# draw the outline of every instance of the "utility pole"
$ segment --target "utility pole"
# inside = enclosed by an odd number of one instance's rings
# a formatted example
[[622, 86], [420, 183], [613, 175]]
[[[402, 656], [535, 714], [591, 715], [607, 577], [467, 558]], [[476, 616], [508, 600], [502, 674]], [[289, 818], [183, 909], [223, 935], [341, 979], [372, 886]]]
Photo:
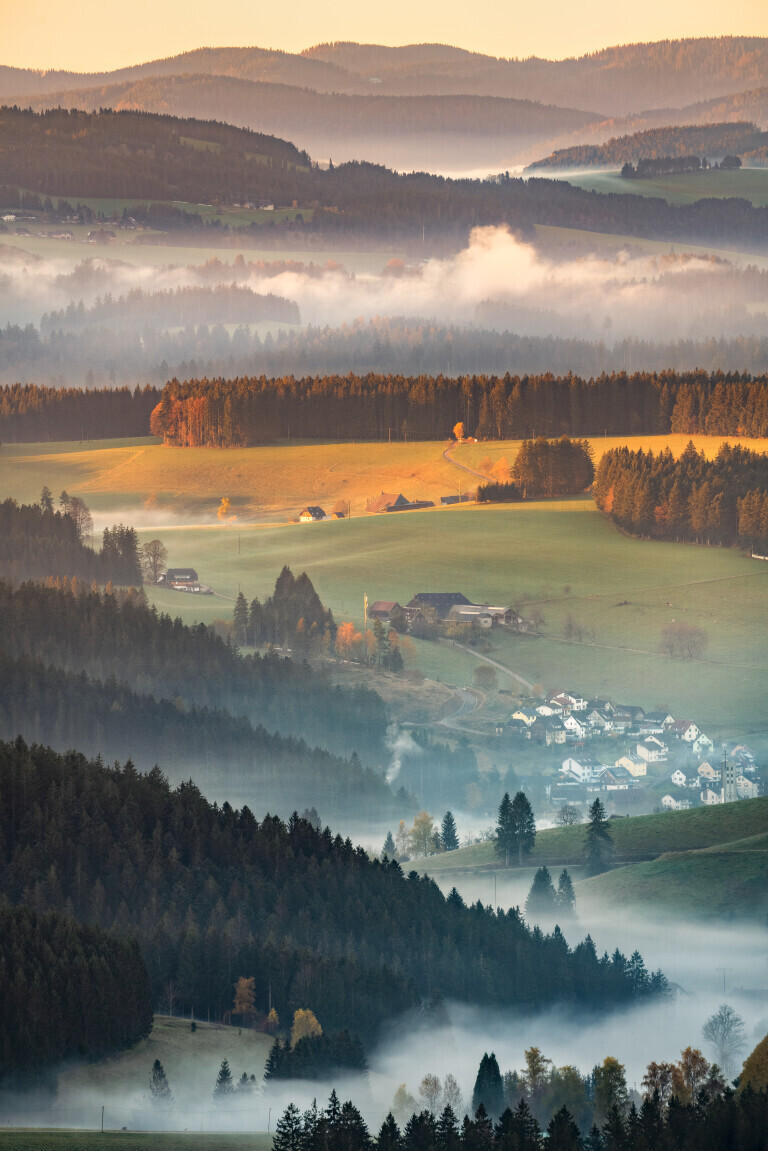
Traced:
[[101, 1110], [101, 1131], [103, 1134], [104, 1130], [104, 1105], [102, 1105]]

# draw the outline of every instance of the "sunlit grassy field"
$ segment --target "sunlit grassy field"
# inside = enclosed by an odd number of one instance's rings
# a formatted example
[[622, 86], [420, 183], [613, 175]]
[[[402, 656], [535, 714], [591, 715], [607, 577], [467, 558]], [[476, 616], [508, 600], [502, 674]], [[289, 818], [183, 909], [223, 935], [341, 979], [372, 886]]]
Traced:
[[[102, 521], [121, 518], [140, 527], [143, 539], [160, 536], [168, 548], [170, 566], [190, 565], [223, 597], [189, 597], [170, 591], [150, 591], [159, 608], [188, 619], [230, 618], [235, 595], [267, 597], [283, 564], [308, 571], [322, 599], [338, 618], [363, 622], [363, 597], [407, 602], [419, 590], [458, 590], [475, 602], [518, 604], [524, 615], [537, 606], [544, 616], [542, 637], [493, 634], [493, 658], [536, 685], [572, 687], [587, 694], [604, 694], [649, 708], [662, 704], [695, 720], [706, 732], [745, 737], [764, 730], [768, 669], [764, 640], [768, 630], [768, 566], [732, 550], [636, 540], [623, 536], [595, 508], [590, 496], [513, 505], [471, 506], [380, 516], [360, 516], [364, 499], [382, 489], [435, 499], [461, 474], [442, 458], [442, 444], [296, 445], [233, 451], [167, 449], [150, 441], [104, 442], [73, 451], [74, 445], [7, 445], [0, 449], [0, 491], [21, 500], [38, 499], [41, 483], [82, 496]], [[419, 644], [419, 664], [425, 675], [460, 685], [471, 683], [475, 657], [442, 644]], [[677, 619], [705, 628], [710, 643], [701, 661], [673, 660], [659, 650], [661, 628]], [[313, 524], [278, 523], [307, 503], [327, 504], [339, 496], [352, 500], [353, 519]], [[459, 447], [456, 457], [477, 463], [474, 453], [514, 456], [514, 443]], [[223, 495], [231, 497], [239, 519], [227, 527], [215, 521], [215, 508]], [[564, 641], [565, 619], [570, 613], [589, 634], [581, 643]], [[265, 512], [266, 523], [247, 522], [254, 509]], [[146, 510], [143, 502], [155, 495], [158, 507]], [[613, 441], [595, 441], [596, 452]]]
[[[149, 497], [160, 513], [213, 518], [222, 497], [229, 496], [239, 521], [291, 519], [307, 504], [321, 504], [329, 512], [337, 500], [350, 501], [353, 516], [364, 512], [368, 501], [383, 491], [402, 492], [409, 498], [439, 501], [441, 496], [474, 490], [481, 479], [456, 468], [442, 457], [446, 444], [434, 442], [396, 443], [358, 443], [294, 442], [247, 449], [167, 448], [153, 438], [91, 441], [80, 444], [8, 444], [0, 448], [0, 492], [28, 501], [37, 499], [43, 482], [57, 492], [63, 488], [82, 496], [94, 511], [118, 509], [139, 512]], [[668, 446], [676, 456], [684, 450], [690, 436], [596, 437], [591, 440], [596, 464], [605, 450], [624, 444], [657, 452]], [[476, 470], [484, 460], [514, 462], [520, 440], [461, 445], [453, 450], [454, 460]], [[697, 447], [713, 457], [723, 441], [719, 437], [693, 437]], [[768, 440], [743, 440], [753, 450], [766, 451]]]

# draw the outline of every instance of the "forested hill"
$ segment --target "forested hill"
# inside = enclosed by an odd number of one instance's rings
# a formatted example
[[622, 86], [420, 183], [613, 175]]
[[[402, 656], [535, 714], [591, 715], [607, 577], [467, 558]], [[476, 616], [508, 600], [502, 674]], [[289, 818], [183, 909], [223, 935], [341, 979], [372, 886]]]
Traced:
[[239, 201], [245, 193], [253, 199], [267, 198], [277, 205], [315, 205], [311, 220], [249, 225], [248, 233], [257, 239], [259, 226], [271, 235], [283, 230], [297, 244], [302, 234], [321, 234], [328, 243], [348, 242], [353, 237], [423, 244], [424, 235], [462, 245], [474, 225], [505, 224], [528, 236], [536, 223], [656, 238], [764, 245], [768, 228], [768, 208], [755, 208], [743, 200], [705, 200], [673, 207], [663, 200], [623, 194], [596, 195], [558, 180], [514, 179], [503, 175], [497, 180], [453, 180], [421, 173], [401, 175], [377, 165], [351, 162], [325, 171], [305, 166], [310, 162], [291, 145], [226, 126], [132, 112], [81, 113], [58, 110], [41, 113], [0, 108], [0, 146], [5, 184], [0, 190], [4, 201], [20, 187], [42, 194], [71, 197], [98, 196], [204, 203]]
[[177, 702], [177, 707], [218, 708], [272, 730], [285, 731], [346, 754], [356, 750], [367, 759], [381, 757], [388, 715], [380, 696], [366, 687], [339, 689], [322, 673], [297, 660], [280, 657], [275, 653], [242, 655], [203, 625], [189, 626], [149, 607], [142, 593], [108, 594], [86, 587], [23, 585], [17, 588], [0, 583], [0, 648], [13, 658], [27, 656], [68, 672], [83, 673], [106, 682], [119, 680], [134, 690]]
[[576, 146], [558, 150], [547, 157], [529, 165], [528, 171], [540, 169], [578, 169], [588, 167], [619, 167], [628, 162], [634, 164], [640, 160], [666, 157], [705, 156], [711, 161], [729, 155], [741, 156], [768, 145], [768, 132], [763, 132], [753, 123], [744, 121], [698, 125], [694, 124], [659, 127], [613, 138], [604, 143]]
[[241, 975], [255, 978], [256, 1008], [266, 1015], [270, 1000], [283, 1020], [297, 1007], [313, 1009], [325, 1031], [346, 1027], [370, 1041], [383, 1023], [429, 999], [449, 998], [499, 1007], [605, 1009], [664, 994], [667, 982], [660, 973], [650, 977], [639, 954], [599, 958], [590, 938], [571, 950], [559, 930], [547, 937], [526, 927], [517, 910], [496, 913], [480, 904], [467, 908], [455, 891], [446, 900], [434, 882], [413, 872], [406, 879], [397, 863], [372, 860], [359, 848], [294, 816], [287, 825], [269, 816], [259, 824], [249, 810], [211, 806], [190, 781], [173, 791], [158, 769], [141, 776], [131, 764], [109, 768], [72, 752], [64, 756], [19, 742], [0, 744], [0, 893], [13, 903], [25, 902], [40, 910], [66, 908], [79, 919], [137, 935], [158, 1000], [164, 982], [175, 981], [184, 1009], [219, 1017], [232, 1006], [233, 984]]
[[0, 914], [0, 1089], [29, 1090], [47, 1082], [46, 1070], [68, 1058], [100, 1058], [130, 1046], [149, 1035], [152, 1027], [152, 1003], [148, 975], [134, 940], [110, 934], [93, 925], [77, 925], [70, 917], [53, 912], [40, 917], [28, 908], [1, 907]]

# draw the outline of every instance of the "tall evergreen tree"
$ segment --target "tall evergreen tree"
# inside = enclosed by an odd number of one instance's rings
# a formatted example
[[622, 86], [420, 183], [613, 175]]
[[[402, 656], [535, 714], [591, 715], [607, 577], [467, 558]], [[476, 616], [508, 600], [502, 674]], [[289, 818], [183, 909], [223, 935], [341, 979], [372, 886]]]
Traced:
[[572, 881], [569, 873], [567, 869], [563, 869], [559, 877], [556, 900], [558, 913], [561, 918], [572, 918], [575, 913], [575, 894]]
[[273, 1143], [273, 1151], [303, 1151], [304, 1143], [301, 1116], [298, 1108], [294, 1103], [289, 1103], [284, 1113], [277, 1121]]
[[557, 909], [557, 897], [548, 868], [544, 866], [536, 871], [525, 905], [526, 918], [530, 919], [540, 916], [554, 915]]
[[246, 599], [243, 593], [239, 592], [235, 602], [233, 614], [234, 638], [236, 644], [241, 645], [246, 643], [249, 620], [249, 611]]
[[377, 1151], [402, 1151], [402, 1140], [400, 1130], [391, 1112], [389, 1112], [381, 1126], [376, 1142]]
[[594, 800], [589, 809], [589, 819], [584, 846], [585, 867], [588, 876], [592, 876], [602, 873], [610, 868], [614, 854], [614, 843], [609, 823], [602, 803], [599, 798]]
[[444, 814], [441, 826], [441, 838], [443, 847], [445, 851], [452, 851], [458, 849], [459, 845], [459, 841], [454, 816], [450, 810]]
[[158, 1058], [154, 1062], [151, 1073], [149, 1087], [151, 1101], [153, 1105], [167, 1107], [172, 1105], [175, 1100], [162, 1064]]
[[221, 1064], [214, 1089], [213, 1096], [215, 1102], [221, 1102], [227, 1097], [233, 1094], [235, 1090], [232, 1074], [227, 1060], [225, 1058]]
[[505, 1105], [503, 1084], [498, 1063], [494, 1053], [485, 1053], [480, 1063], [474, 1087], [472, 1099], [472, 1110], [476, 1111], [482, 1104], [490, 1117], [497, 1118], [501, 1115]]
[[382, 850], [382, 855], [387, 855], [389, 859], [394, 859], [396, 850], [394, 839], [390, 830], [388, 830]]
[[505, 860], [508, 866], [510, 856], [516, 854], [518, 858], [518, 865], [522, 866], [523, 856], [529, 854], [535, 845], [536, 829], [533, 811], [525, 793], [519, 790], [510, 802], [509, 793], [505, 793], [499, 808], [495, 849], [496, 853]]

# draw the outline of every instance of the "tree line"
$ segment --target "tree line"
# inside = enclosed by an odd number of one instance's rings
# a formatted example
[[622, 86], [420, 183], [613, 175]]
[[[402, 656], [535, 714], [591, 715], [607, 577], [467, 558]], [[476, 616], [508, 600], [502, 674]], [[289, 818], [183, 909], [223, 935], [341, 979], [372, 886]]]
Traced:
[[89, 511], [83, 501], [64, 492], [63, 511], [54, 510], [52, 493], [45, 487], [41, 504], [18, 505], [15, 500], [8, 499], [0, 503], [0, 579], [15, 581], [47, 578], [53, 576], [69, 576], [79, 580], [128, 586], [141, 586], [142, 576], [138, 547], [138, 538], [133, 528], [120, 524], [103, 530], [101, 551], [97, 552], [83, 541], [92, 525]]
[[768, 457], [740, 446], [722, 445], [715, 459], [710, 460], [690, 442], [677, 461], [668, 448], [657, 453], [618, 448], [605, 453], [598, 466], [592, 491], [598, 508], [610, 515], [615, 523], [634, 534], [651, 538], [683, 540], [726, 546], [737, 544], [757, 550], [768, 548]]
[[295, 302], [272, 293], [257, 293], [247, 286], [221, 283], [213, 287], [189, 286], [152, 292], [134, 289], [116, 298], [108, 293], [87, 307], [81, 302], [44, 315], [39, 323], [42, 337], [63, 329], [76, 330], [91, 327], [127, 327], [149, 325], [154, 328], [223, 323], [253, 323], [275, 321], [296, 324], [300, 323], [299, 307]]
[[[768, 369], [768, 339], [757, 335], [724, 335], [701, 340], [685, 339], [662, 342], [631, 336], [608, 345], [596, 337], [517, 334], [514, 317], [498, 318], [479, 305], [478, 328], [439, 323], [419, 317], [378, 317], [363, 324], [287, 329], [261, 336], [245, 324], [230, 333], [222, 323], [168, 330], [153, 326], [89, 327], [74, 331], [63, 328], [42, 337], [35, 324], [7, 324], [0, 332], [0, 380], [12, 386], [24, 374], [53, 389], [84, 383], [90, 393], [143, 379], [153, 386], [153, 409], [160, 397], [156, 391], [171, 379], [278, 377], [339, 374], [452, 377], [459, 375], [485, 375], [503, 379], [512, 362], [520, 379], [527, 375], [591, 378], [675, 373], [735, 377], [741, 373], [764, 374]], [[580, 424], [569, 426], [569, 408], [547, 410], [545, 423], [530, 423], [525, 433], [582, 435], [606, 429], [602, 408], [582, 410], [577, 403], [574, 415]], [[112, 418], [105, 400], [101, 435], [146, 434], [149, 418], [121, 424]], [[24, 439], [57, 439], [62, 434], [53, 421], [36, 423], [33, 435], [25, 430]], [[639, 428], [644, 405], [636, 400], [621, 420], [619, 430]], [[88, 426], [73, 409], [66, 435], [73, 440], [89, 436]], [[603, 410], [614, 424], [614, 405], [609, 402]], [[311, 426], [300, 423], [303, 435], [311, 434]], [[372, 420], [377, 429], [390, 426]]]
[[78, 440], [147, 435], [150, 413], [159, 401], [159, 390], [148, 385], [143, 388], [107, 387], [96, 389], [45, 386], [27, 383], [0, 386], [0, 442], [37, 442], [49, 440]]
[[270, 1001], [281, 1017], [300, 1007], [311, 1009], [329, 1032], [347, 1029], [369, 1042], [386, 1019], [416, 1008], [420, 1001], [443, 998], [530, 1010], [555, 1002], [601, 1012], [632, 1001], [635, 989], [621, 954], [599, 956], [589, 937], [571, 949], [558, 929], [549, 935], [527, 928], [517, 909], [493, 911], [480, 903], [467, 907], [455, 889], [446, 899], [433, 881], [412, 871], [406, 878], [397, 862], [372, 859], [360, 848], [294, 814], [287, 824], [269, 815], [259, 823], [249, 809], [210, 804], [191, 781], [172, 789], [158, 768], [141, 775], [130, 762], [109, 768], [72, 751], [64, 755], [18, 740], [0, 745], [2, 860], [0, 893], [13, 903], [24, 903], [39, 911], [68, 909], [77, 919], [136, 935], [150, 975], [155, 1001], [162, 1001], [162, 987], [172, 980], [184, 1007], [220, 1018], [231, 1002], [233, 985], [239, 976], [254, 977], [255, 1005], [266, 1014]]
[[[19, 1091], [48, 1083], [50, 1068], [69, 1058], [100, 1058], [131, 1046], [149, 1035], [152, 1028], [152, 1003], [148, 974], [135, 941], [121, 934], [107, 933], [93, 924], [76, 923], [70, 916], [53, 910], [39, 916], [28, 907], [1, 907], [0, 915], [0, 1090]], [[7, 779], [1, 780], [0, 790], [7, 795]]]
[[[274, 378], [258, 377], [170, 380], [150, 418], [150, 430], [174, 446], [240, 446], [299, 436], [339, 439], [387, 439], [390, 430], [400, 437], [416, 439], [446, 439], [458, 421], [482, 439], [589, 434], [599, 430], [613, 434], [661, 434], [668, 432], [705, 430], [709, 434], [768, 435], [768, 379], [733, 373], [614, 373], [586, 379], [571, 375], [494, 376], [468, 375], [458, 377], [357, 374]], [[531, 468], [544, 448], [531, 447]], [[572, 467], [583, 452], [576, 447]]]

